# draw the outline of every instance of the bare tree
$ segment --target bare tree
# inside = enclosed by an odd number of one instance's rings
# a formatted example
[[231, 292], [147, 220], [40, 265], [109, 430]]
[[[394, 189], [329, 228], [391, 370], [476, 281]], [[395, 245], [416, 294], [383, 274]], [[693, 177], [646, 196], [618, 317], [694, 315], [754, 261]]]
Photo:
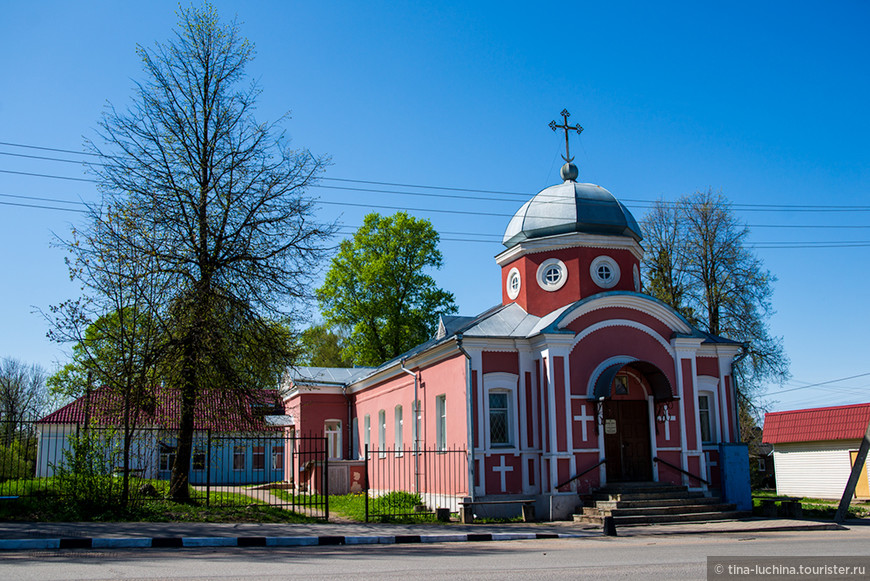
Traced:
[[754, 405], [753, 401], [767, 381], [780, 383], [788, 378], [788, 359], [783, 351], [781, 339], [770, 334], [768, 322], [773, 313], [772, 300], [774, 277], [746, 245], [749, 229], [734, 216], [727, 198], [711, 191], [702, 191], [679, 199], [676, 203], [656, 202], [642, 224], [646, 236], [645, 285], [653, 295], [672, 306], [705, 331], [746, 343], [747, 357], [736, 367], [741, 403], [750, 413]]
[[46, 386], [46, 374], [42, 367], [35, 364], [29, 365], [15, 358], [2, 358], [0, 362], [0, 423], [2, 421], [4, 445], [12, 444], [25, 421], [38, 419], [46, 410], [47, 399]]
[[222, 25], [213, 7], [182, 10], [173, 41], [138, 50], [148, 80], [137, 84], [133, 102], [125, 112], [109, 107], [100, 124], [104, 146], [90, 144], [101, 162], [92, 166], [103, 192], [103, 205], [122, 226], [101, 229], [98, 222], [88, 231], [87, 242], [94, 249], [105, 247], [143, 265], [141, 277], [157, 277], [156, 287], [167, 291], [149, 299], [149, 317], [158, 322], [166, 345], [160, 361], [160, 378], [180, 395], [177, 448], [170, 487], [174, 499], [187, 499], [196, 401], [205, 388], [236, 392], [274, 385], [295, 353], [289, 335], [280, 321], [294, 314], [299, 299], [308, 297], [313, 263], [322, 257], [322, 246], [334, 230], [313, 221], [314, 203], [303, 194], [325, 163], [306, 151], [292, 151], [275, 124], [259, 124], [252, 115], [259, 90], [255, 83], [242, 87], [247, 63], [253, 58], [253, 46], [240, 36], [236, 22]]
[[686, 265], [683, 260], [686, 231], [682, 228], [681, 213], [678, 206], [657, 201], [644, 218], [642, 227], [646, 249], [643, 262], [645, 277], [645, 292], [672, 306], [693, 323], [694, 315], [685, 302], [689, 284], [687, 280]]

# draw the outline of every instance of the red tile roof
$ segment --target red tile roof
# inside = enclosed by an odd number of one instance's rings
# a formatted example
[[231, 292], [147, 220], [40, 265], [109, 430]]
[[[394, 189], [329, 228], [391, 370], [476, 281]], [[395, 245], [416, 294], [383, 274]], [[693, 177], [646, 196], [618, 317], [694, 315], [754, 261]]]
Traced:
[[842, 440], [853, 440], [863, 438], [870, 420], [870, 403], [852, 405], [779, 412], [766, 414], [763, 430], [763, 442], [773, 444], [795, 442]]
[[[279, 415], [284, 413], [284, 405], [276, 389], [257, 391], [246, 396], [228, 391], [210, 390], [200, 394], [195, 406], [195, 430], [210, 430], [221, 432], [260, 431], [273, 428], [264, 424], [263, 415]], [[108, 389], [98, 389], [91, 394], [88, 407], [88, 398], [84, 396], [41, 419], [38, 423], [55, 424], [83, 424], [89, 408], [89, 421], [92, 425], [107, 426], [119, 426], [123, 425], [122, 402], [120, 396]], [[176, 429], [178, 425], [180, 397], [177, 389], [157, 388], [153, 406], [144, 406], [139, 412], [138, 425]]]

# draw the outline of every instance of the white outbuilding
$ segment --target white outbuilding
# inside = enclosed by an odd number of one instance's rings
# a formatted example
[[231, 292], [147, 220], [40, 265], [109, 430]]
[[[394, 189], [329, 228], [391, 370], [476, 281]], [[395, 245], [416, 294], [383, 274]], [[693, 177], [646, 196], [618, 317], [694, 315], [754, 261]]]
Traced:
[[[763, 442], [772, 444], [776, 478], [776, 489], [778, 495], [830, 499], [840, 499], [849, 478], [854, 460], [870, 421], [870, 403], [852, 405], [766, 413], [763, 431]], [[868, 487], [868, 469], [865, 463], [855, 493], [855, 497], [865, 499], [870, 498]]]

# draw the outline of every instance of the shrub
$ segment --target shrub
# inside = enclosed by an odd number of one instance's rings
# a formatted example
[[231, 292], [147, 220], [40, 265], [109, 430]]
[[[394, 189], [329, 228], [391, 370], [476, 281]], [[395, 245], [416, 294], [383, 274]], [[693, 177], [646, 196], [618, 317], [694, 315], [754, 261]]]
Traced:
[[0, 445], [0, 482], [8, 480], [33, 477], [35, 464], [29, 449], [27, 445], [22, 446], [22, 441], [15, 441], [8, 445]]
[[106, 513], [114, 513], [121, 505], [122, 483], [113, 473], [120, 453], [111, 433], [85, 432], [69, 438], [70, 448], [63, 451], [63, 462], [53, 466], [55, 475], [54, 480], [57, 492], [69, 508], [84, 518]]

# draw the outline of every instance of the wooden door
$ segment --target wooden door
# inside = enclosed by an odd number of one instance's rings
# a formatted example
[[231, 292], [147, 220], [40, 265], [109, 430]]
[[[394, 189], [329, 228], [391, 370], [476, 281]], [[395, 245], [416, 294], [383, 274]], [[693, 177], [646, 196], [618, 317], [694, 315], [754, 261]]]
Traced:
[[604, 418], [604, 431], [606, 466], [608, 481], [652, 481], [651, 450], [649, 428], [648, 405], [646, 401], [612, 400], [606, 403]]

